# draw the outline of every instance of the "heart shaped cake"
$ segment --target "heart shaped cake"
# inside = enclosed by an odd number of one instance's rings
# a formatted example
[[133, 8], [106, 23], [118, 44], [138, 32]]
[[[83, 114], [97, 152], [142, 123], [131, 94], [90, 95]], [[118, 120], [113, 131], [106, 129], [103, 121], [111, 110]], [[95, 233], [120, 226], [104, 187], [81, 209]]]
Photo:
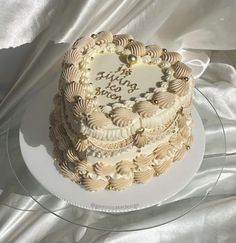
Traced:
[[146, 45], [127, 34], [117, 35], [105, 31], [78, 39], [66, 53], [62, 65], [62, 72], [59, 84], [59, 90], [54, 99], [54, 109], [50, 116], [50, 138], [54, 145], [54, 156], [60, 172], [71, 180], [83, 186], [86, 190], [95, 191], [104, 189], [109, 190], [122, 190], [134, 183], [145, 183], [153, 177], [161, 174], [169, 168], [174, 161], [182, 159], [185, 153], [190, 147], [193, 140], [191, 132], [191, 126], [192, 122], [191, 111], [192, 92], [194, 85], [191, 69], [181, 61], [181, 54], [174, 52], [170, 52], [155, 45]]

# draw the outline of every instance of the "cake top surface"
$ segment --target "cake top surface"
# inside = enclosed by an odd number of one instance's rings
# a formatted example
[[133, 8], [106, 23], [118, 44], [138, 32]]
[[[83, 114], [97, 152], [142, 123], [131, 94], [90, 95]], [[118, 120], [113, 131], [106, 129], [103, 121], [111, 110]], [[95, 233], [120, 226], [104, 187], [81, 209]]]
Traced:
[[[77, 114], [81, 117], [89, 115], [91, 109], [96, 111], [96, 117], [104, 117], [99, 113], [105, 113], [108, 119], [112, 120], [112, 113], [122, 113], [116, 108], [123, 108], [122, 114], [126, 112], [131, 116], [130, 109], [139, 116], [150, 117], [163, 106], [169, 107], [176, 95], [182, 96], [186, 94], [188, 90], [188, 80], [191, 76], [191, 69], [181, 62], [181, 55], [175, 52], [168, 52], [156, 45], [145, 46], [142, 42], [136, 40], [130, 35], [113, 35], [109, 32], [101, 32], [98, 34], [78, 39], [74, 44], [71, 50], [66, 53], [64, 60], [64, 66], [62, 74], [62, 78], [66, 80], [66, 85], [64, 88], [65, 96], [68, 102], [74, 102], [81, 100], [90, 108], [83, 113], [78, 110]], [[97, 127], [103, 127], [103, 124], [97, 124]], [[103, 123], [108, 125], [108, 121]]]

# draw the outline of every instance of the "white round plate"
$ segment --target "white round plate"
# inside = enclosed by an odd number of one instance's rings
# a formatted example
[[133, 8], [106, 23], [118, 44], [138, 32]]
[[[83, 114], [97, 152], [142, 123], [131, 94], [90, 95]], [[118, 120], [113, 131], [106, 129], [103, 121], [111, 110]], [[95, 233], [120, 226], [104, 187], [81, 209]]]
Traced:
[[65, 178], [56, 170], [52, 156], [52, 144], [48, 137], [49, 127], [49, 115], [52, 108], [52, 100], [57, 88], [54, 82], [40, 92], [33, 100], [23, 116], [21, 124], [19, 137], [20, 141], [20, 146], [23, 158], [28, 168], [37, 181], [51, 193], [59, 198], [79, 207], [99, 211], [117, 213], [138, 210], [158, 204], [172, 196], [185, 187], [191, 180], [194, 175], [198, 170], [202, 162], [205, 148], [205, 141], [204, 128], [200, 116], [194, 107], [193, 112], [193, 117], [194, 123], [193, 132], [194, 142], [190, 150], [186, 152], [183, 160], [175, 162], [166, 172], [158, 177], [154, 177], [147, 184], [134, 184], [125, 190], [120, 192], [112, 191], [89, 192], [84, 190], [81, 186], [76, 184]]

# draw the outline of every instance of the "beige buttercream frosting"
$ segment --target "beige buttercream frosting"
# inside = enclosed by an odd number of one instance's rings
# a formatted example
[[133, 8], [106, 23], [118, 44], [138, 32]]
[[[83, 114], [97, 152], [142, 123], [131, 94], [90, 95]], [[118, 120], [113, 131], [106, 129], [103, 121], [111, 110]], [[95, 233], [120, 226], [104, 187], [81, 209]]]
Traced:
[[64, 155], [63, 151], [58, 148], [58, 146], [54, 146], [53, 151], [53, 156], [54, 160], [58, 161], [60, 163], [64, 162]]
[[120, 127], [128, 126], [128, 125], [132, 123], [132, 121], [138, 118], [137, 114], [136, 114], [129, 109], [121, 107], [120, 107], [113, 109], [111, 119], [112, 117], [112, 122], [116, 125]]
[[168, 88], [169, 92], [172, 92], [179, 95], [179, 96], [183, 96], [186, 95], [189, 89], [189, 85], [188, 84], [185, 80], [181, 79], [177, 79], [169, 82], [169, 86]]
[[151, 179], [153, 177], [154, 173], [154, 169], [151, 167], [150, 168], [144, 171], [140, 171], [134, 172], [134, 179], [135, 183], [144, 183]]
[[74, 66], [78, 66], [79, 63], [82, 59], [82, 53], [76, 49], [72, 49], [68, 51], [67, 51], [64, 56], [63, 63], [66, 64], [73, 64]]
[[181, 61], [182, 58], [180, 54], [176, 52], [163, 52], [161, 58], [163, 61], [167, 61], [172, 64], [174, 64], [179, 61]]
[[139, 155], [134, 158], [134, 164], [138, 166], [138, 167], [141, 166], [151, 165], [151, 163], [155, 157], [153, 153], [152, 153], [148, 155], [142, 154]]
[[136, 56], [144, 56], [146, 52], [146, 51], [145, 47], [143, 43], [138, 41], [132, 41], [134, 42], [130, 42], [125, 48], [129, 50], [130, 50], [131, 54], [135, 55]]
[[90, 128], [94, 129], [98, 129], [102, 127], [104, 127], [111, 124], [111, 120], [106, 117], [104, 113], [97, 111], [95, 111], [91, 113], [87, 116], [87, 123]]
[[126, 175], [130, 175], [134, 169], [135, 165], [134, 165], [133, 161], [125, 160], [123, 160], [119, 162], [116, 165], [116, 170], [118, 174], [128, 176]]
[[88, 173], [92, 173], [94, 172], [93, 165], [90, 163], [83, 160], [81, 162], [80, 160], [78, 164], [77, 162], [76, 168], [75, 166], [77, 172], [82, 175], [84, 175]]
[[79, 152], [83, 152], [87, 149], [88, 145], [88, 140], [85, 138], [81, 138], [83, 139], [78, 139], [78, 140], [75, 145], [75, 149]]
[[104, 180], [100, 179], [83, 178], [81, 183], [86, 190], [91, 191], [98, 191], [103, 189], [107, 186], [108, 182]]
[[174, 157], [174, 162], [175, 160], [179, 160], [183, 159], [184, 155], [186, 151], [186, 147], [184, 146], [183, 146], [178, 150], [177, 150]]
[[83, 53], [85, 50], [90, 48], [94, 46], [95, 44], [95, 42], [93, 38], [88, 36], [87, 37], [83, 37], [78, 39], [79, 40], [76, 40], [72, 47], [72, 49], [77, 49], [78, 52]]
[[67, 150], [66, 154], [66, 158], [71, 162], [75, 162], [79, 161], [79, 157], [77, 155], [76, 150], [75, 152], [74, 148], [71, 148]]
[[81, 71], [80, 73], [79, 69], [72, 65], [72, 66], [67, 67], [63, 70], [62, 74], [62, 78], [67, 82], [69, 83], [75, 81], [79, 81], [79, 80], [81, 76]]
[[184, 115], [180, 116], [179, 115], [178, 122], [178, 126], [181, 130], [186, 124], [187, 120], [186, 116], [182, 116]]
[[145, 117], [150, 117], [154, 115], [158, 111], [158, 107], [152, 104], [151, 102], [147, 101], [140, 101], [134, 105], [134, 111], [140, 114], [141, 116], [147, 118]]
[[153, 165], [154, 171], [155, 171], [155, 175], [157, 175], [157, 176], [165, 172], [171, 165], [173, 161], [173, 159], [168, 159], [168, 160], [161, 164], [157, 165]]
[[96, 174], [100, 175], [109, 176], [114, 174], [116, 169], [115, 170], [115, 166], [111, 164], [100, 162], [99, 162], [94, 165], [94, 169], [96, 173]]
[[75, 101], [78, 96], [82, 97], [80, 98], [85, 98], [86, 92], [86, 90], [83, 85], [79, 84], [75, 82], [72, 82], [68, 84], [65, 89], [64, 95], [67, 101], [71, 103]]
[[99, 44], [109, 43], [113, 41], [113, 36], [111, 32], [101, 31], [103, 32], [98, 33], [96, 38], [95, 41], [96, 44], [101, 45]]
[[87, 115], [92, 112], [93, 108], [93, 101], [85, 99], [81, 99], [77, 101], [73, 107], [73, 112], [75, 115], [75, 116], [79, 117]]
[[186, 65], [184, 63], [178, 62], [174, 64], [173, 67], [173, 68], [175, 72], [174, 71], [174, 75], [177, 79], [179, 78], [190, 77], [192, 73], [191, 69]]
[[154, 149], [153, 152], [154, 155], [156, 159], [159, 158], [157, 159], [165, 157], [168, 153], [169, 151], [170, 153], [170, 144], [168, 143], [163, 143], [165, 144], [161, 144]]
[[152, 57], [156, 58], [161, 56], [163, 51], [162, 52], [162, 48], [157, 45], [150, 45], [146, 46], [146, 54]]
[[149, 139], [145, 134], [137, 132], [134, 136], [133, 138], [134, 142], [134, 145], [139, 148], [144, 147], [149, 141]]
[[166, 91], [160, 91], [158, 92], [153, 94], [152, 99], [153, 103], [158, 105], [161, 109], [164, 108], [168, 108], [172, 106], [175, 102], [175, 96], [173, 94]]
[[65, 163], [60, 164], [59, 163], [60, 171], [63, 175], [64, 176], [70, 179], [71, 181], [76, 182], [77, 182], [77, 183], [81, 181], [81, 176], [76, 172], [71, 171], [68, 167], [67, 163], [63, 162]]
[[124, 34], [120, 35], [115, 35], [113, 38], [113, 43], [116, 45], [126, 47], [124, 46], [128, 45], [129, 41], [134, 39], [131, 35], [127, 34]]
[[118, 178], [120, 179], [110, 179], [109, 183], [108, 190], [115, 190], [119, 191], [124, 189], [131, 185], [133, 183], [133, 179], [132, 178], [128, 179], [122, 178]]
[[66, 136], [66, 132], [63, 126], [59, 125], [58, 125], [54, 127], [53, 131], [53, 135], [58, 142], [58, 147], [62, 150], [66, 150], [71, 147], [71, 143], [69, 138]]

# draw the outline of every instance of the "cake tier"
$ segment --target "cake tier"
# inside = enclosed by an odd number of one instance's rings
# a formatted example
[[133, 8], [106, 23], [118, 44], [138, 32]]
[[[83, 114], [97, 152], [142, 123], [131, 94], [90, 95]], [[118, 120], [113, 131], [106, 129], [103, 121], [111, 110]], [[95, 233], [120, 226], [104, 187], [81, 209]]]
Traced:
[[102, 189], [111, 190], [122, 190], [134, 183], [144, 183], [151, 179], [154, 176], [158, 176], [167, 170], [172, 163], [183, 158], [185, 151], [189, 149], [192, 143], [191, 127], [192, 121], [191, 115], [189, 112], [191, 107], [186, 107], [178, 112], [176, 119], [166, 131], [164, 136], [157, 141], [151, 143], [145, 146], [137, 153], [136, 148], [131, 149], [131, 151], [120, 154], [111, 158], [100, 158], [92, 156], [87, 156], [82, 153], [78, 154], [74, 148], [71, 148], [68, 142], [69, 138], [63, 127], [62, 123], [57, 123], [51, 130], [51, 140], [53, 140], [54, 146], [54, 158], [59, 162], [58, 167], [59, 171], [66, 177], [73, 181], [82, 185], [86, 190], [93, 191], [97, 191]]

